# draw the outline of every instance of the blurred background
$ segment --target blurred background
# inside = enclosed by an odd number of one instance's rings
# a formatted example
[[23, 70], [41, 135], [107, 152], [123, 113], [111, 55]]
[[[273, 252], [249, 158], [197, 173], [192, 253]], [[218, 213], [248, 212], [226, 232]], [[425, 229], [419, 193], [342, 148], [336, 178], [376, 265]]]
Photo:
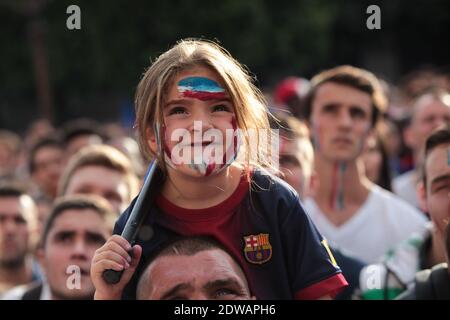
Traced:
[[[187, 37], [200, 37], [219, 41], [226, 48], [256, 76], [258, 85], [269, 93], [282, 78], [290, 76], [309, 78], [320, 70], [344, 63], [369, 69], [389, 83], [402, 84], [410, 72], [420, 69], [437, 71], [446, 75], [449, 71], [450, 46], [445, 34], [450, 28], [450, 2], [443, 0], [419, 1], [378, 1], [354, 0], [339, 1], [313, 0], [291, 1], [248, 0], [205, 1], [195, 0], [137, 1], [13, 0], [0, 0], [0, 84], [0, 127], [22, 134], [35, 119], [47, 118], [55, 127], [71, 119], [85, 117], [101, 121], [118, 121], [125, 127], [131, 126], [133, 119], [133, 97], [135, 88], [141, 75], [153, 59], [173, 45], [177, 40]], [[81, 9], [81, 30], [66, 29], [67, 7], [76, 3]], [[367, 6], [377, 4], [381, 9], [381, 30], [367, 30]]]

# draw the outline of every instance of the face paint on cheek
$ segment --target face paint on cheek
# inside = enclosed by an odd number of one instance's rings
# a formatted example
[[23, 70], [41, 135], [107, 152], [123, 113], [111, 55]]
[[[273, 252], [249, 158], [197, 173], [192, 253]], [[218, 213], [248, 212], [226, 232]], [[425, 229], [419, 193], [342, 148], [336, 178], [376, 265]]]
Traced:
[[[231, 122], [232, 129], [231, 134], [231, 138], [227, 133], [226, 137], [226, 141], [225, 142], [228, 147], [226, 151], [222, 160], [223, 167], [230, 164], [236, 159], [241, 142], [240, 133], [238, 129], [237, 122], [235, 116], [233, 116]], [[232, 143], [228, 146], [228, 141], [232, 139]]]
[[166, 142], [168, 139], [166, 135], [166, 129], [165, 125], [161, 125], [160, 123], [155, 123], [154, 127], [155, 137], [157, 145], [159, 155], [164, 156], [165, 163], [174, 168], [176, 167], [174, 163], [172, 158], [172, 154], [170, 149]]
[[[233, 129], [227, 129], [226, 132], [225, 141], [223, 141], [219, 144], [220, 148], [225, 148], [222, 146], [226, 146], [227, 148], [224, 153], [223, 150], [219, 153], [222, 154], [223, 153], [222, 159], [213, 156], [211, 152], [207, 152], [203, 155], [201, 164], [194, 164], [190, 166], [190, 167], [199, 172], [206, 177], [219, 172], [233, 163], [237, 157], [237, 156], [241, 141], [237, 124], [234, 115], [231, 121], [231, 125]], [[213, 153], [216, 155], [216, 152]], [[217, 138], [213, 139], [216, 140]]]
[[225, 99], [226, 95], [225, 89], [219, 85], [216, 81], [209, 79], [205, 77], [188, 77], [183, 79], [178, 82], [178, 90], [183, 97], [192, 98], [198, 99], [203, 101], [215, 99], [216, 100]]

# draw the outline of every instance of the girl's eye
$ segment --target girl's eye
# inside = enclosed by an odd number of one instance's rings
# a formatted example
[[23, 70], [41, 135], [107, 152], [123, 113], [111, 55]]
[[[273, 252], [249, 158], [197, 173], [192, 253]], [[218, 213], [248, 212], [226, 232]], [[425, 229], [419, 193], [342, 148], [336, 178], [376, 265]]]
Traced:
[[173, 107], [171, 110], [170, 108], [169, 115], [183, 114], [187, 113], [186, 109], [184, 107], [178, 106], [177, 107]]
[[213, 111], [215, 112], [219, 112], [222, 111], [229, 112], [230, 110], [228, 106], [224, 105], [216, 105], [213, 107]]

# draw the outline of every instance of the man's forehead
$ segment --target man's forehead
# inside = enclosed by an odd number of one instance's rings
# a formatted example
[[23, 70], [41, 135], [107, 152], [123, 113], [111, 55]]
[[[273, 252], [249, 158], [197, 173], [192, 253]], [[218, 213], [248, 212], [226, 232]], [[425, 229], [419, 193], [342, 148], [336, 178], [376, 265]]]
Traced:
[[430, 152], [427, 157], [426, 164], [427, 176], [430, 178], [427, 180], [431, 181], [435, 177], [444, 174], [450, 173], [450, 144], [437, 147]]
[[427, 114], [431, 112], [435, 112], [434, 110], [438, 109], [439, 110], [450, 113], [450, 105], [445, 104], [444, 102], [436, 97], [428, 95], [427, 95], [421, 98], [417, 101], [413, 107], [413, 117], [415, 118], [420, 117]]
[[[62, 213], [55, 218], [51, 232], [53, 233], [58, 232], [70, 231], [91, 232], [97, 232], [101, 231], [106, 230], [105, 224], [100, 215], [91, 210], [68, 210]], [[86, 217], [87, 214], [90, 217]]]
[[26, 207], [26, 203], [22, 203], [25, 202], [19, 197], [1, 197], [0, 200], [0, 211], [2, 214], [6, 214], [10, 216], [21, 216], [21, 217], [26, 215], [26, 211], [28, 207]]
[[369, 93], [365, 92], [354, 87], [349, 85], [332, 82], [325, 82], [318, 87], [315, 96], [315, 101], [320, 100], [328, 101], [331, 100], [340, 100], [334, 102], [343, 103], [354, 103], [358, 101], [358, 105], [365, 104], [370, 107], [371, 105], [371, 98]]

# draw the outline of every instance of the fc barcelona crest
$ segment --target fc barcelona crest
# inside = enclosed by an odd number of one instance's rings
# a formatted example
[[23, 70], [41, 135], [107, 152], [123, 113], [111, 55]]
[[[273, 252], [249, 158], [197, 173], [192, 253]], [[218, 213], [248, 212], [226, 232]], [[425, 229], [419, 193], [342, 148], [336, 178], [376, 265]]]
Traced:
[[261, 233], [262, 234], [254, 235], [244, 236], [244, 255], [247, 261], [254, 264], [262, 264], [270, 260], [272, 255], [272, 247], [269, 241], [269, 234], [265, 234]]

